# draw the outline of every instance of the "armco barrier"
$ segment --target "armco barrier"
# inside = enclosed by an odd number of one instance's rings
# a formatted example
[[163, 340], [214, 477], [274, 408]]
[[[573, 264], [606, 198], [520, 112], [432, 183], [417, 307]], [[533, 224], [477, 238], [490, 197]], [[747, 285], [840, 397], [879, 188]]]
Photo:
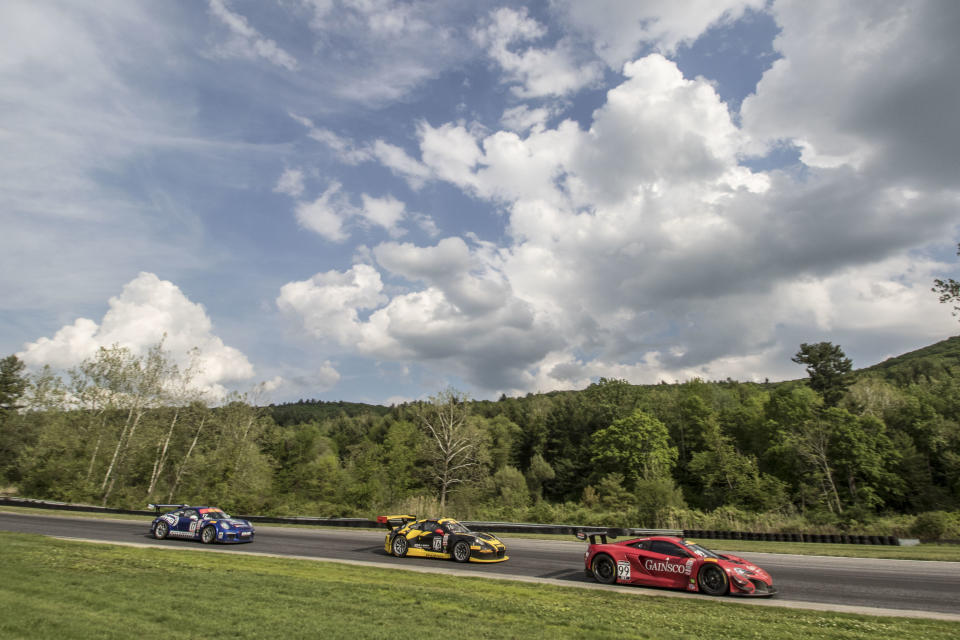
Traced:
[[[749, 532], [688, 529], [683, 530], [663, 529], [624, 528], [617, 531], [620, 536], [669, 535], [689, 537], [694, 539], [805, 542], [845, 544], [901, 545], [900, 539], [893, 536], [877, 536], [824, 534]], [[519, 533], [573, 535], [580, 530], [587, 533], [608, 531], [613, 528], [596, 526], [470, 521], [462, 521], [469, 527], [493, 533]], [[130, 515], [155, 515], [154, 511], [121, 509], [10, 497], [0, 497], [0, 506], [15, 506], [57, 510]], [[253, 522], [268, 524], [299, 524], [303, 525], [366, 528], [383, 528], [377, 521], [359, 518], [280, 517], [239, 515]]]

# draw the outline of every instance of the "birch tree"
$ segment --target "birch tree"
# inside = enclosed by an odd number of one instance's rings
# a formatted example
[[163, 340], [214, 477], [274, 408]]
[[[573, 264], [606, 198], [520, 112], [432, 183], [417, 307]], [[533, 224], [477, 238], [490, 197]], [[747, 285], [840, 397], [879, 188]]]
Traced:
[[447, 497], [454, 488], [468, 481], [479, 468], [483, 434], [471, 421], [469, 405], [466, 396], [453, 389], [447, 389], [419, 406], [415, 410], [418, 422], [427, 436], [427, 450], [432, 476], [438, 488], [441, 511], [445, 510]]

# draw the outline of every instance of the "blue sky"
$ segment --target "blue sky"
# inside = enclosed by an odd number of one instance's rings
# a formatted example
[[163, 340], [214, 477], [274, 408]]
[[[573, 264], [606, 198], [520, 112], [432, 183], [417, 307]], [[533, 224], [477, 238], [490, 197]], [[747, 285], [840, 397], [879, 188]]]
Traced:
[[694, 379], [780, 380], [804, 375], [790, 359], [803, 341], [840, 344], [859, 368], [958, 333], [957, 321], [929, 289], [935, 277], [958, 277], [960, 100], [960, 5], [951, 1], [861, 2], [554, 0], [533, 3], [366, 0], [13, 2], [0, 5], [0, 254], [0, 352], [16, 353], [32, 367], [70, 368], [112, 343], [141, 352], [161, 339], [179, 362], [198, 349], [200, 370], [194, 382], [215, 400], [228, 390], [254, 391], [260, 403], [309, 398], [389, 403], [425, 397], [451, 385], [478, 399], [583, 387], [603, 376], [643, 383]]

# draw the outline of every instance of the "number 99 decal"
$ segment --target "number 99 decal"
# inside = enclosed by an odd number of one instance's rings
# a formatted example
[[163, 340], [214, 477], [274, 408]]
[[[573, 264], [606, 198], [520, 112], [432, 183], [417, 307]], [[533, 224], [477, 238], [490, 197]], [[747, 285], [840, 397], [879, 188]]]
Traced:
[[617, 566], [617, 580], [629, 581], [631, 578], [631, 569], [629, 561], [618, 561]]

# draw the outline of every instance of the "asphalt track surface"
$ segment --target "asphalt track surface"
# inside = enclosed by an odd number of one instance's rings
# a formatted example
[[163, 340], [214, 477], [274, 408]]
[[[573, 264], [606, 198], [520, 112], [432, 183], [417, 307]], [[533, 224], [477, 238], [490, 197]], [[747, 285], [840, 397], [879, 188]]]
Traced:
[[[779, 594], [763, 604], [811, 603], [844, 610], [854, 607], [933, 613], [960, 620], [960, 563], [944, 562], [828, 557], [744, 552], [739, 555], [764, 568], [772, 575]], [[503, 537], [510, 560], [495, 564], [459, 564], [448, 561], [413, 558], [395, 558], [385, 553], [383, 546], [385, 532], [351, 529], [315, 529], [257, 526], [255, 543], [235, 545], [216, 545], [216, 551], [253, 553], [332, 559], [424, 570], [442, 570], [446, 573], [507, 578], [513, 576], [575, 586], [596, 585], [583, 571], [584, 543], [574, 540], [569, 541]], [[109, 520], [0, 512], [0, 530], [127, 544], [146, 544], [177, 549], [213, 549], [198, 542], [172, 539], [156, 540], [149, 535], [149, 524], [143, 521]], [[651, 592], [661, 595], [672, 593], [664, 590], [627, 587], [629, 591]], [[698, 594], [681, 594], [693, 597], [708, 597]]]

